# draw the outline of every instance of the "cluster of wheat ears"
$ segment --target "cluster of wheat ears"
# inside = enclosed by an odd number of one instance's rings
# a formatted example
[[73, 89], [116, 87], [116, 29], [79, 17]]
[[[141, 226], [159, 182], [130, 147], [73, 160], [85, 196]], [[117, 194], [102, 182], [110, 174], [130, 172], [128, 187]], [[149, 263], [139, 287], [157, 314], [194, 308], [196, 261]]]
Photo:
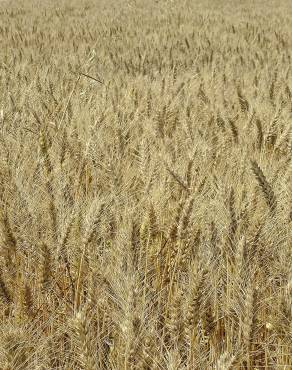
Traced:
[[167, 1], [117, 0], [61, 1], [14, 0], [1, 3], [0, 19], [0, 370], [66, 369], [174, 370], [292, 369], [292, 168], [291, 159], [292, 139], [292, 10], [288, 1]]

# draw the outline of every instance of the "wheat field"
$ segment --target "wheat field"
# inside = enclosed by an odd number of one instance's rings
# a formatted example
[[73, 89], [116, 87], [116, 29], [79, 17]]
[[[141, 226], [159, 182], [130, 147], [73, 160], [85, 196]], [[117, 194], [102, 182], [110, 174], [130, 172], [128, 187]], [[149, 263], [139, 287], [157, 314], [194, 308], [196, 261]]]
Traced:
[[0, 2], [0, 343], [0, 370], [7, 370], [106, 370], [183, 370], [292, 369], [292, 69], [292, 1], [271, 1], [111, 0], [11, 1]]

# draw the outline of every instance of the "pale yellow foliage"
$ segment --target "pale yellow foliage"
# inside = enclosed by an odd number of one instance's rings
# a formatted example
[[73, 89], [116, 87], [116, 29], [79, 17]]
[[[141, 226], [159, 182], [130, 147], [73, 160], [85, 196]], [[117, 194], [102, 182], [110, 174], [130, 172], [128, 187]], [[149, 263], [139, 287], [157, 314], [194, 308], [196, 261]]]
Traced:
[[121, 370], [292, 369], [292, 309], [291, 305], [292, 209], [291, 135], [292, 125], [292, 7], [289, 1], [100, 0], [0, 1], [0, 369], [21, 370], [48, 369]]

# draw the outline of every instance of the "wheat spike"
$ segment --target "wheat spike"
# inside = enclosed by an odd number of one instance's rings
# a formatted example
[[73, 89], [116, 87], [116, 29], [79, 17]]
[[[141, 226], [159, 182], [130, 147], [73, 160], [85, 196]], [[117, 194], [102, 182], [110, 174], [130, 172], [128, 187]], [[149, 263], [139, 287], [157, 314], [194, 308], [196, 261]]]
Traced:
[[89, 327], [86, 315], [83, 311], [78, 311], [75, 316], [72, 322], [74, 333], [75, 331], [75, 342], [77, 347], [79, 359], [79, 365], [81, 369], [86, 370], [93, 370], [97, 369], [96, 364], [91, 352], [90, 345]]
[[275, 211], [277, 203], [275, 195], [271, 186], [268, 182], [263, 172], [256, 161], [252, 161], [251, 163], [252, 167], [252, 170], [256, 178], [265, 198], [267, 204], [271, 210], [271, 211]]

